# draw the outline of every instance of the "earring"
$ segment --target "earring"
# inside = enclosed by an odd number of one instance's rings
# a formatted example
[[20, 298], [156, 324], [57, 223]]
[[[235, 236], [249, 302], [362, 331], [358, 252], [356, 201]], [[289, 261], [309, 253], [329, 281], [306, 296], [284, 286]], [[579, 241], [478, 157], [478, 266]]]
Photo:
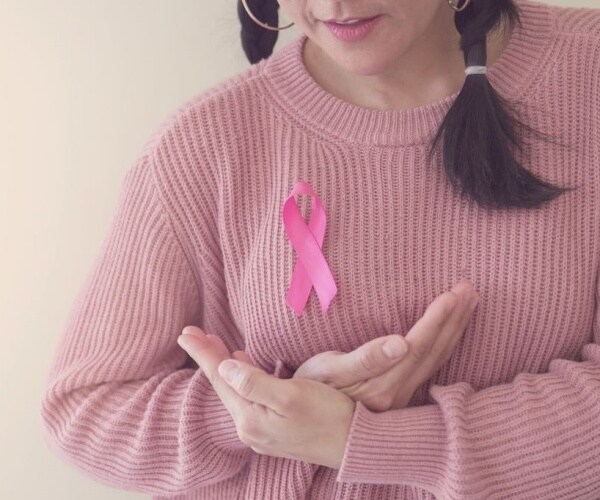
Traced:
[[267, 29], [274, 31], [278, 31], [283, 30], [289, 28], [295, 24], [293, 22], [286, 26], [281, 28], [277, 27], [273, 27], [259, 20], [253, 15], [248, 6], [246, 0], [241, 0], [243, 6], [251, 19], [264, 28]]
[[[462, 11], [463, 10], [469, 5], [471, 0], [465, 0], [465, 2], [462, 7], [459, 8], [457, 3], [456, 7], [451, 0], [448, 0], [448, 2], [451, 8], [456, 12]], [[457, 0], [459, 1], [461, 0]]]

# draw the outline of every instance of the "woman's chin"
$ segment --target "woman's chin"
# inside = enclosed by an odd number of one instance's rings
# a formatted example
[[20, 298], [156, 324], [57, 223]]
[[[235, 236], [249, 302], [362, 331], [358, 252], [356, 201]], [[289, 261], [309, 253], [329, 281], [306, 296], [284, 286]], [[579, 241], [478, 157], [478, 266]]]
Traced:
[[[320, 64], [324, 67], [332, 64], [338, 67], [341, 71], [361, 76], [373, 76], [385, 72], [388, 66], [392, 62], [388, 59], [378, 59], [377, 55], [381, 55], [383, 49], [371, 48], [360, 50], [349, 51], [338, 47], [332, 47], [326, 44], [320, 45], [316, 45], [311, 39], [305, 51], [305, 62], [310, 62], [314, 59], [324, 61]], [[322, 53], [317, 57], [316, 52]]]

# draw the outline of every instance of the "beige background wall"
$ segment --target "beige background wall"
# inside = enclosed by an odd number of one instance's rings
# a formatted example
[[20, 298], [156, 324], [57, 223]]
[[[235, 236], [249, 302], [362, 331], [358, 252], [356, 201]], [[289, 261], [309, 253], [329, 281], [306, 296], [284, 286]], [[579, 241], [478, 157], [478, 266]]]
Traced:
[[[121, 179], [147, 138], [167, 115], [187, 99], [248, 66], [240, 45], [235, 1], [175, 0], [2, 0], [0, 20], [0, 279], [0, 327], [5, 340], [0, 353], [0, 499], [102, 499], [149, 498], [142, 494], [120, 491], [95, 482], [51, 454], [41, 439], [39, 408], [46, 372], [75, 294], [93, 260], [114, 210]], [[547, 3], [600, 8], [600, 0], [547, 0]], [[281, 33], [275, 51], [299, 35], [297, 26]]]

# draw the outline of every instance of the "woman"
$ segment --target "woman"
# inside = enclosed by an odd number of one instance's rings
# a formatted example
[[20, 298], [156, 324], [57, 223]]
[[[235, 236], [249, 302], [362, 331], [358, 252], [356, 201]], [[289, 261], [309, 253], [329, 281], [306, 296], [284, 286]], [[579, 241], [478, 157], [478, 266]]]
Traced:
[[[594, 304], [598, 297], [600, 161], [600, 10], [558, 7], [531, 0], [461, 0], [327, 2], [316, 0], [245, 1], [239, 3], [243, 48], [253, 66], [184, 104], [154, 135], [126, 175], [115, 218], [95, 264], [81, 290], [57, 354], [41, 409], [48, 441], [64, 458], [104, 483], [165, 498], [206, 499], [498, 499], [596, 499], [600, 490], [600, 314]], [[304, 33], [273, 55], [279, 5]], [[383, 356], [386, 341], [405, 349], [391, 360]], [[239, 369], [227, 380], [225, 367], [233, 362]], [[367, 19], [352, 27], [340, 21]]]

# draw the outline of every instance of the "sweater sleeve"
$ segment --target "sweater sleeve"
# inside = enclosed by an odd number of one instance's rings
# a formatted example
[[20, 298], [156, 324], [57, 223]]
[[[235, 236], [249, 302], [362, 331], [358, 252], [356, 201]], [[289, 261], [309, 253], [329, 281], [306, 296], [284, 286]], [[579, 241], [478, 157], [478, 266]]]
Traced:
[[[562, 499], [597, 499], [600, 494], [600, 332], [600, 313], [596, 307], [592, 341], [582, 347], [580, 360], [555, 359], [550, 362], [548, 372], [539, 374], [519, 373], [511, 382], [475, 391], [469, 383], [461, 382], [446, 386], [432, 385], [429, 392], [436, 404], [373, 412], [357, 401], [341, 466], [336, 481], [412, 485], [429, 491], [440, 499]], [[596, 286], [596, 305], [600, 304], [600, 287]]]
[[[175, 340], [187, 324], [203, 326], [203, 281], [208, 273], [196, 264], [197, 277], [178, 239], [162, 201], [149, 154], [135, 162], [123, 179], [117, 209], [94, 264], [78, 294], [50, 371], [41, 408], [45, 442], [59, 455], [99, 481], [115, 487], [157, 495], [173, 495], [224, 480], [238, 473], [253, 451], [239, 439], [233, 419], [206, 377]], [[227, 339], [229, 346], [236, 340]]]

